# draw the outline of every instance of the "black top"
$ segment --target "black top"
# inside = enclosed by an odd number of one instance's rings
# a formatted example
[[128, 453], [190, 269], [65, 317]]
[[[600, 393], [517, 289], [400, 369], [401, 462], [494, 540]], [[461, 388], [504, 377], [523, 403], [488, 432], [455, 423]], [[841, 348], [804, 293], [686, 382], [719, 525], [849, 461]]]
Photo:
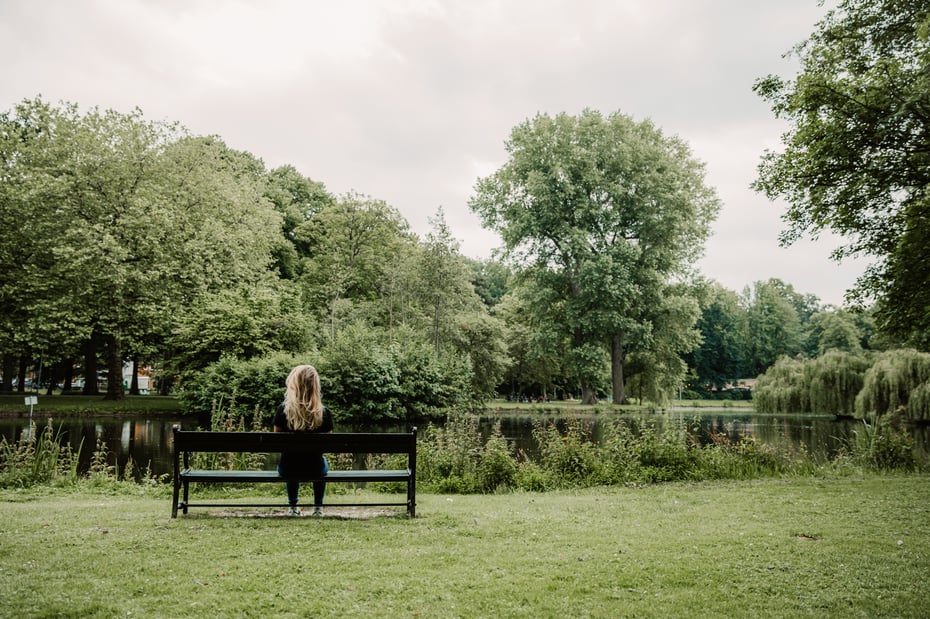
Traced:
[[[316, 477], [322, 472], [323, 466], [322, 454], [304, 454], [282, 453], [279, 466], [281, 474], [286, 477]], [[273, 426], [279, 431], [294, 431], [289, 428], [284, 408], [284, 402], [277, 407], [273, 422]], [[333, 431], [333, 420], [330, 411], [324, 405], [322, 423], [318, 428], [306, 431], [313, 433], [325, 433]]]

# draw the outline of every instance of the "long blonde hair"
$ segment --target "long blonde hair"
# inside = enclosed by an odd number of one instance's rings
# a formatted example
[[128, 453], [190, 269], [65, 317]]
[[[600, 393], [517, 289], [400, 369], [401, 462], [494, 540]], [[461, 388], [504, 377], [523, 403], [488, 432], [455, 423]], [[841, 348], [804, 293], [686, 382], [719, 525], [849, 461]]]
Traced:
[[323, 421], [323, 409], [319, 376], [315, 368], [310, 365], [300, 365], [293, 368], [286, 380], [286, 389], [284, 409], [289, 428], [293, 430], [313, 430], [321, 426]]

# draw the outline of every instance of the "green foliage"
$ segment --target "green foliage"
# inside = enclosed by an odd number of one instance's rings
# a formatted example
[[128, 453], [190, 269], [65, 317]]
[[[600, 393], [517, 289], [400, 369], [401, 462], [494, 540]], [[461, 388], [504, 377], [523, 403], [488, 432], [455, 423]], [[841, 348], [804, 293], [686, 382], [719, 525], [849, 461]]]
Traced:
[[870, 442], [856, 441], [835, 461], [817, 464], [806, 452], [787, 449], [764, 443], [751, 434], [733, 438], [724, 433], [702, 434], [699, 418], [679, 422], [669, 419], [638, 423], [622, 420], [602, 424], [601, 436], [594, 436], [591, 424], [571, 419], [562, 430], [555, 423], [537, 423], [532, 431], [536, 447], [532, 454], [516, 453], [497, 429], [485, 440], [480, 436], [475, 418], [451, 418], [443, 427], [429, 426], [421, 437], [418, 452], [418, 483], [431, 491], [451, 493], [495, 492], [507, 488], [537, 491], [605, 485], [636, 485], [677, 481], [693, 481], [715, 479], [756, 479], [773, 476], [808, 475], [841, 468], [849, 464], [871, 470], [917, 467], [912, 439], [898, 428], [882, 427], [880, 432], [867, 435]]
[[802, 314], [798, 310], [805, 311], [803, 297], [794, 291], [793, 287], [777, 279], [755, 282], [751, 291], [745, 291], [748, 315], [750, 367], [750, 375], [760, 374], [775, 363], [781, 355], [794, 356], [803, 351]]
[[77, 467], [80, 455], [80, 448], [75, 452], [66, 441], [62, 440], [61, 431], [54, 428], [50, 417], [45, 427], [37, 433], [35, 424], [17, 441], [8, 441], [5, 437], [0, 440], [0, 487], [26, 487], [42, 484], [72, 484], [78, 480]]
[[736, 294], [717, 284], [709, 287], [702, 305], [701, 314], [696, 326], [702, 337], [701, 344], [683, 356], [696, 376], [698, 385], [720, 389], [733, 380], [746, 375], [749, 337], [747, 313], [741, 306]]
[[902, 427], [898, 421], [887, 418], [881, 418], [876, 421], [871, 422], [863, 420], [862, 425], [855, 433], [855, 437], [851, 443], [850, 447], [852, 458], [867, 467], [880, 470], [891, 470], [895, 469], [914, 470], [917, 464], [914, 452], [914, 441], [907, 429]]
[[757, 411], [772, 414], [815, 413], [848, 416], [855, 414], [857, 400], [862, 390], [866, 373], [872, 362], [869, 357], [836, 351], [832, 351], [820, 357], [809, 360], [781, 358], [759, 378], [753, 392], [753, 400]]
[[831, 311], [821, 311], [812, 316], [807, 327], [810, 342], [809, 351], [813, 355], [822, 355], [834, 350], [856, 354], [862, 352], [862, 336], [853, 316], [843, 310], [835, 310]]
[[418, 438], [417, 469], [418, 482], [439, 492], [468, 493], [480, 491], [482, 486], [479, 479], [478, 470], [482, 448], [482, 439], [478, 426], [477, 416], [460, 415], [449, 418], [443, 426], [428, 425]]
[[[669, 278], [687, 268], [707, 234], [720, 205], [713, 191], [704, 184], [704, 169], [681, 140], [665, 136], [648, 121], [638, 122], [618, 112], [607, 116], [586, 109], [579, 116], [541, 114], [515, 127], [506, 145], [509, 160], [495, 173], [479, 181], [470, 205], [488, 227], [498, 231], [511, 258], [538, 289], [548, 290], [554, 302], [530, 306], [531, 311], [569, 342], [571, 371], [581, 385], [583, 402], [594, 403], [604, 360], [593, 349], [614, 350], [613, 392], [615, 400], [623, 401], [622, 368], [627, 351], [651, 349], [653, 334], [667, 333], [653, 327], [656, 319], [665, 311], [668, 298], [662, 294]], [[693, 320], [666, 325], [674, 329], [690, 330], [693, 324]]]
[[302, 308], [299, 291], [287, 282], [273, 280], [259, 284], [239, 286], [204, 295], [195, 300], [187, 311], [177, 318], [173, 338], [177, 352], [171, 363], [185, 374], [201, 369], [225, 356], [247, 359], [279, 352], [295, 353], [307, 350], [311, 345], [312, 324]]
[[377, 336], [361, 329], [347, 329], [329, 346], [316, 366], [320, 374], [324, 401], [330, 406], [337, 418], [381, 420], [404, 419], [405, 413], [400, 381], [400, 372], [389, 349], [383, 348]]
[[857, 355], [836, 351], [809, 360], [782, 358], [760, 377], [754, 389], [753, 400], [758, 411], [771, 414], [816, 413], [850, 416], [866, 419], [875, 417], [896, 416], [912, 420], [930, 420], [930, 354], [906, 349], [867, 355]]
[[753, 89], [771, 104], [775, 115], [792, 123], [783, 138], [785, 148], [764, 154], [754, 187], [773, 199], [784, 198], [789, 204], [785, 217], [789, 227], [781, 237], [786, 245], [808, 233], [814, 238], [827, 229], [849, 238], [849, 243], [835, 252], [836, 257], [867, 254], [878, 259], [858, 282], [855, 294], [860, 300], [878, 297], [876, 318], [881, 329], [920, 348], [927, 348], [930, 329], [930, 272], [925, 259], [930, 208], [925, 192], [930, 183], [930, 168], [926, 164], [929, 134], [921, 129], [926, 123], [926, 103], [930, 89], [930, 38], [927, 24], [930, 19], [930, 6], [923, 0], [841, 0], [818, 25], [808, 40], [791, 50], [801, 63], [801, 73], [790, 81], [772, 75], [758, 81]]
[[539, 449], [541, 467], [561, 485], [574, 486], [590, 485], [594, 479], [598, 479], [601, 466], [597, 445], [592, 439], [590, 428], [580, 421], [570, 420], [563, 435], [554, 424], [539, 424], [534, 427], [533, 435]]
[[232, 414], [251, 417], [254, 413], [268, 429], [276, 407], [283, 401], [286, 377], [293, 367], [306, 362], [306, 358], [280, 352], [263, 357], [246, 360], [226, 357], [198, 372], [193, 372], [185, 377], [181, 385], [179, 398], [186, 413], [202, 415], [219, 411], [228, 411]]
[[808, 411], [847, 416], [854, 414], [856, 399], [862, 388], [866, 372], [870, 364], [870, 358], [861, 355], [834, 350], [806, 363], [808, 388]]
[[339, 418], [376, 421], [427, 418], [441, 415], [455, 407], [463, 406], [470, 401], [471, 374], [464, 360], [452, 356], [436, 357], [425, 343], [414, 337], [406, 341], [383, 342], [379, 335], [362, 329], [350, 328], [342, 332], [333, 344], [325, 350], [317, 366], [321, 376], [324, 398]]
[[809, 396], [808, 385], [804, 371], [805, 363], [799, 360], [786, 357], [781, 357], [759, 378], [753, 390], [753, 400], [756, 410], [763, 413], [776, 414], [803, 412], [809, 412]]
[[[270, 421], [256, 409], [252, 415], [245, 415], [237, 405], [234, 396], [225, 401], [219, 401], [215, 403], [211, 412], [211, 422], [209, 430], [228, 432], [265, 431], [269, 430]], [[196, 452], [193, 457], [193, 468], [216, 470], [252, 470], [264, 468], [267, 457], [265, 453], [237, 452]]]
[[[930, 354], [907, 349], [884, 352], [880, 354], [866, 374], [862, 390], [856, 400], [856, 414], [861, 418], [870, 418], [874, 416], [899, 415], [907, 419], [930, 419], [930, 410], [926, 396], [930, 379]], [[917, 395], [912, 404], [912, 395]]]

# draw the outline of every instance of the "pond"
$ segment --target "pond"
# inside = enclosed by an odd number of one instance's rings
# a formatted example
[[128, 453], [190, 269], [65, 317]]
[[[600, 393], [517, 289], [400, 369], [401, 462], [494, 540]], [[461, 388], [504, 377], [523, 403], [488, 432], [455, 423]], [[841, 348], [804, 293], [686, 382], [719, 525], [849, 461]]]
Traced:
[[[536, 422], [554, 423], [562, 430], [570, 419], [582, 422], [595, 439], [600, 437], [606, 424], [619, 420], [631, 424], [635, 429], [645, 424], [690, 423], [699, 413], [702, 430], [716, 434], [724, 434], [733, 442], [744, 436], [753, 436], [763, 443], [786, 449], [804, 449], [814, 458], [822, 460], [835, 456], [840, 449], [854, 441], [856, 432], [862, 428], [862, 422], [825, 416], [769, 416], [747, 411], [690, 409], [657, 414], [625, 414], [505, 413], [481, 418], [480, 426], [483, 433], [488, 434], [496, 422], [500, 421], [502, 434], [525, 452], [532, 455], [537, 448], [531, 434]], [[172, 473], [172, 426], [179, 423], [183, 429], [196, 429], [198, 424], [195, 419], [160, 416], [142, 417], [101, 416], [97, 417], [67, 417], [53, 420], [53, 429], [76, 450], [81, 448], [79, 470], [86, 472], [98, 442], [105, 445], [110, 457], [110, 464], [117, 463], [121, 472], [130, 458], [138, 469], [149, 469], [153, 475]], [[29, 429], [28, 417], [0, 418], [0, 435], [8, 441], [17, 440]], [[915, 440], [918, 456], [926, 462], [930, 457], [930, 426], [908, 428]], [[359, 426], [336, 423], [336, 431], [401, 431], [407, 428], [402, 425]], [[46, 428], [47, 419], [36, 418], [37, 432]]]

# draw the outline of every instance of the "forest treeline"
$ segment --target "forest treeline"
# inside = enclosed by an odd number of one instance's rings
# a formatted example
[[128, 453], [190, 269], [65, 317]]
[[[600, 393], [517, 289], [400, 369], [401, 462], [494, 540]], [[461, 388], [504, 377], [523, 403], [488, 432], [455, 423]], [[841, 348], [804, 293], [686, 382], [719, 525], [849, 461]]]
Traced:
[[[178, 124], [148, 121], [138, 109], [128, 113], [50, 104], [36, 97], [0, 115], [0, 347], [4, 390], [20, 389], [40, 367], [50, 394], [59, 383], [68, 392], [81, 379], [83, 394], [98, 394], [98, 376], [107, 376], [106, 398], [124, 397], [123, 363], [151, 369], [158, 390], [181, 390], [191, 410], [207, 410], [220, 398], [239, 398], [244, 405], [279, 396], [285, 367], [300, 361], [319, 366], [329, 402], [347, 417], [405, 419], [475, 406], [495, 397], [664, 401], [683, 392], [708, 397], [739, 397], [738, 380], [762, 374], [780, 358], [815, 358], [833, 350], [853, 355], [893, 345], [876, 333], [870, 314], [829, 306], [779, 280], [759, 281], [739, 293], [696, 275], [692, 269], [717, 208], [715, 195], [703, 183], [703, 168], [680, 141], [622, 115], [539, 116], [515, 128], [507, 147], [511, 160], [495, 174], [479, 181], [470, 206], [504, 237], [506, 254], [484, 260], [466, 258], [438, 207], [425, 237], [416, 236], [395, 206], [363, 193], [334, 194], [290, 165], [270, 169], [255, 155], [230, 148], [217, 136], [193, 136]], [[657, 162], [664, 173], [642, 172], [643, 162]], [[627, 183], [602, 178], [606, 167]]]

